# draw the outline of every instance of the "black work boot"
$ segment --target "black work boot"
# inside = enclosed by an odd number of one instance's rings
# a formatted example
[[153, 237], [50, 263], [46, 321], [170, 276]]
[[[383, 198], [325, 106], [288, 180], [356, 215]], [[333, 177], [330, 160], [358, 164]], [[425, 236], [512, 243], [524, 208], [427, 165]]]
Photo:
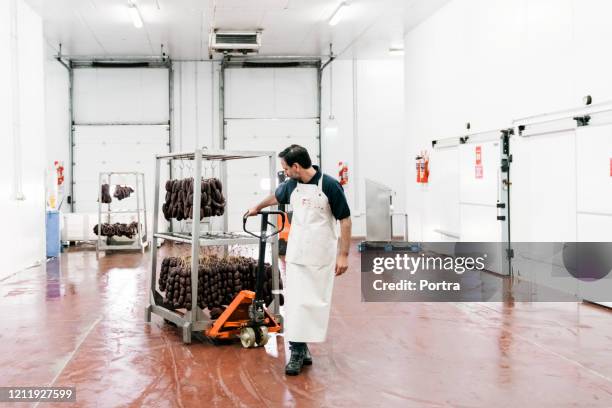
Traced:
[[285, 368], [285, 374], [290, 376], [294, 376], [300, 373], [304, 363], [305, 351], [305, 347], [301, 344], [290, 344], [291, 355], [288, 363]]
[[305, 342], [305, 350], [303, 362], [303, 365], [312, 365], [313, 362], [312, 357], [308, 348], [307, 344]]

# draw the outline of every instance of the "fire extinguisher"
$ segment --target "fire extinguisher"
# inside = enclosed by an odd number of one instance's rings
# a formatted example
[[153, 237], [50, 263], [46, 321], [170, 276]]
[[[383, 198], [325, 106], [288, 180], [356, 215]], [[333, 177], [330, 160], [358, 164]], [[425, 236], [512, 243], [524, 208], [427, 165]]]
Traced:
[[423, 171], [421, 179], [422, 184], [423, 183], [428, 183], [429, 173], [429, 158], [427, 152], [424, 156], [423, 163]]
[[339, 181], [342, 186], [348, 184], [348, 167], [347, 163], [341, 162], [338, 163], [339, 167], [339, 171], [338, 173], [339, 177]]
[[428, 183], [429, 171], [429, 160], [428, 156], [426, 152], [421, 152], [421, 154], [416, 157], [416, 179], [417, 183]]
[[58, 186], [62, 185], [64, 182], [64, 173], [63, 175], [64, 170], [63, 163], [61, 163], [58, 161], [54, 161], [54, 165], [56, 169], [57, 175], [57, 182]]

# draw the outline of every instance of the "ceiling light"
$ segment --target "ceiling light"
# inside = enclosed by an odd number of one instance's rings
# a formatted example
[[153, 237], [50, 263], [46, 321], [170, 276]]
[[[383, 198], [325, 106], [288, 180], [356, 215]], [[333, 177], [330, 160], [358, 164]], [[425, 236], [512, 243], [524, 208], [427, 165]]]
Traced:
[[344, 15], [347, 8], [348, 4], [347, 2], [343, 1], [334, 12], [330, 18], [328, 22], [330, 26], [334, 26], [339, 23], [339, 22], [342, 18]]
[[393, 47], [389, 48], [389, 54], [393, 56], [403, 56], [404, 54], [404, 48], [402, 47]]
[[136, 4], [131, 1], [128, 1], [128, 10], [134, 26], [137, 28], [142, 28], [143, 26], [143, 21], [141, 17], [140, 13], [136, 5]]

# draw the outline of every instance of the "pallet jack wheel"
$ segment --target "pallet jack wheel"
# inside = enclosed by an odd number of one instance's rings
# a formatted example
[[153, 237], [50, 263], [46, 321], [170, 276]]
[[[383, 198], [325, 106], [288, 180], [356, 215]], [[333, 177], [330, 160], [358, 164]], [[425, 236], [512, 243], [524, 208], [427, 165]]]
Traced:
[[258, 331], [259, 329], [260, 338], [260, 342], [259, 340], [258, 346], [265, 346], [269, 340], [268, 329], [266, 326], [259, 326]]
[[256, 337], [254, 329], [250, 327], [246, 327], [242, 329], [241, 329], [239, 337], [242, 345], [245, 348], [249, 348], [254, 347], [256, 341]]

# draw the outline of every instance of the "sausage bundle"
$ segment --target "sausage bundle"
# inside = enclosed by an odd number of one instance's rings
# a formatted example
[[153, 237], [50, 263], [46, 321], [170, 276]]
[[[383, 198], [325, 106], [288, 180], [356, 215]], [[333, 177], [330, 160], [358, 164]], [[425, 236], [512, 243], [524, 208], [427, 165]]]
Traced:
[[101, 187], [101, 202], [107, 204], [111, 203], [112, 199], [110, 195], [110, 189], [109, 184], [102, 184]]
[[129, 197], [134, 191], [133, 187], [116, 185], [115, 187], [115, 191], [113, 195], [113, 197], [117, 198], [120, 201], [124, 199]]
[[104, 223], [100, 229], [98, 223], [93, 229], [94, 234], [104, 236], [110, 237], [115, 236], [124, 236], [131, 239], [138, 233], [138, 222], [133, 222], [129, 224], [121, 223], [113, 223], [115, 224]]
[[[257, 267], [257, 261], [251, 258], [241, 257], [233, 257], [222, 258], [215, 255], [200, 257], [198, 276], [198, 306], [203, 309], [208, 308], [212, 319], [217, 319], [238, 293], [242, 290], [255, 290], [255, 282]], [[167, 306], [175, 309], [184, 308], [190, 311], [193, 304], [191, 280], [191, 264], [189, 258], [167, 257], [162, 260], [160, 275], [158, 281], [160, 291], [165, 292], [164, 300]], [[273, 301], [272, 288], [272, 266], [266, 262], [265, 267], [266, 277], [264, 283], [264, 299], [267, 306]], [[279, 285], [282, 290], [282, 282]]]
[[[165, 202], [162, 206], [162, 211], [167, 221], [173, 218], [180, 220], [193, 218], [193, 208], [194, 178], [187, 178], [179, 180], [167, 180], [165, 187], [166, 191]], [[222, 184], [220, 180], [216, 178], [202, 179], [200, 185], [201, 191], [200, 214], [200, 218], [215, 216], [219, 216], [224, 214], [226, 202], [222, 192]]]

